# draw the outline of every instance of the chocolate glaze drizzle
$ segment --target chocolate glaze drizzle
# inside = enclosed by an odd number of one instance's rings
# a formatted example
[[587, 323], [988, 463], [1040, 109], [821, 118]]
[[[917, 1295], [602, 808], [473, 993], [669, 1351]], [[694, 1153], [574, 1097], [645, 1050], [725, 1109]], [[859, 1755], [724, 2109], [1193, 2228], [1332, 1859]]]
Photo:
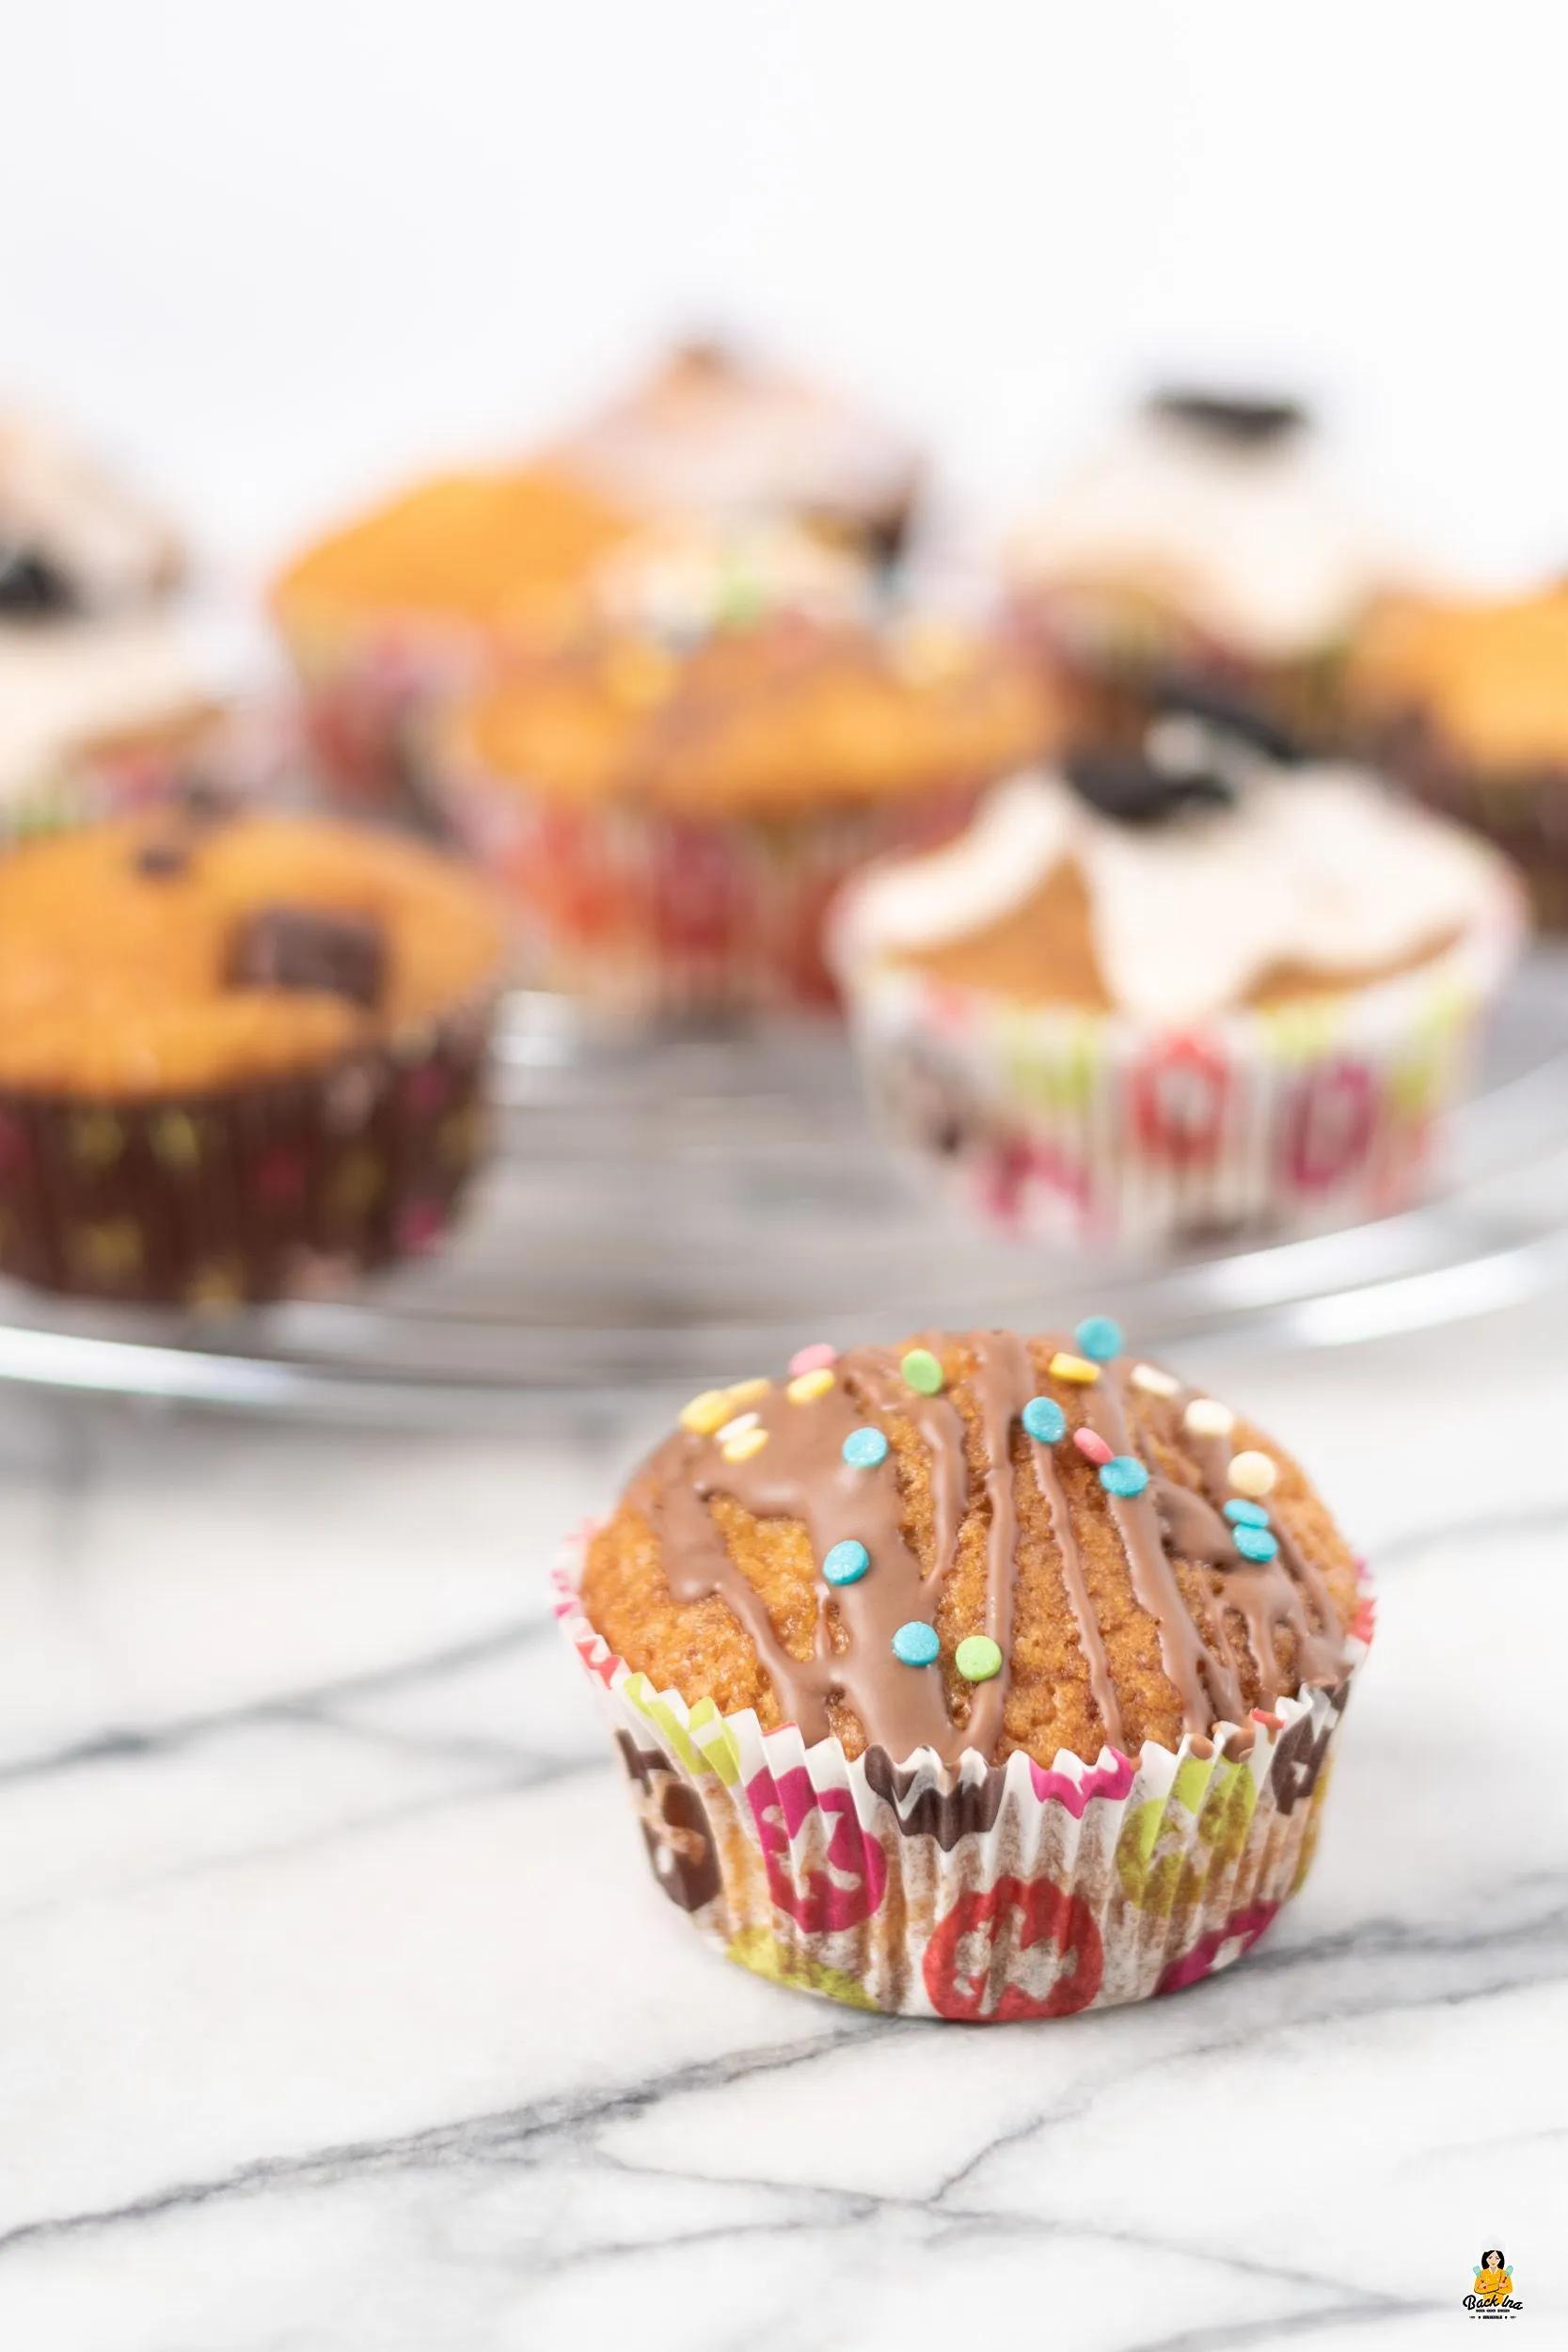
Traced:
[[[783, 1713], [810, 1741], [829, 1734], [835, 1699], [859, 1720], [867, 1743], [900, 1760], [927, 1746], [951, 1764], [968, 1748], [992, 1758], [1006, 1729], [1020, 1540], [1019, 1477], [1028, 1477], [1046, 1512], [1090, 1691], [1107, 1743], [1123, 1745], [1126, 1726], [1062, 1471], [1071, 1434], [1053, 1448], [1027, 1437], [1020, 1416], [1032, 1395], [1050, 1393], [1118, 1454], [1133, 1454], [1124, 1361], [1107, 1365], [1090, 1387], [1050, 1381], [1036, 1368], [1067, 1342], [1030, 1345], [1013, 1334], [991, 1330], [955, 1341], [929, 1333], [919, 1342], [956, 1374], [955, 1344], [962, 1344], [970, 1367], [957, 1388], [926, 1397], [904, 1382], [898, 1351], [866, 1347], [839, 1359], [831, 1390], [804, 1404], [791, 1403], [781, 1386], [736, 1404], [754, 1415], [767, 1442], [741, 1460], [726, 1459], [721, 1438], [676, 1430], [645, 1462], [627, 1496], [657, 1535], [672, 1597], [686, 1604], [719, 1595], [753, 1641]], [[1105, 1496], [1137, 1603], [1156, 1623], [1163, 1664], [1194, 1735], [1246, 1718], [1240, 1642], [1266, 1708], [1283, 1689], [1335, 1682], [1343, 1671], [1344, 1640], [1326, 1584], [1275, 1516], [1276, 1556], [1258, 1565], [1240, 1556], [1220, 1508], [1228, 1494], [1229, 1439], [1186, 1435], [1179, 1440], [1198, 1470], [1198, 1487], [1156, 1473], [1137, 1497]], [[846, 1538], [864, 1545], [872, 1566], [858, 1582], [820, 1589], [814, 1637], [803, 1658], [784, 1645], [759, 1594], [735, 1560], [713, 1506], [726, 1498], [756, 1519], [787, 1518], [804, 1528], [816, 1562]], [[909, 1668], [893, 1655], [893, 1633], [911, 1618], [932, 1623], [967, 1528], [984, 1528], [984, 1618], [963, 1631], [989, 1633], [1004, 1654], [1001, 1674], [967, 1691], [967, 1719], [954, 1721], [942, 1668]], [[845, 1438], [868, 1423], [913, 1432], [929, 1484], [931, 1539], [923, 1559], [909, 1532], [911, 1513], [896, 1443], [877, 1469], [852, 1468], [841, 1458]], [[1176, 1446], [1188, 1392], [1144, 1402], [1150, 1429]], [[1224, 1575], [1216, 1597], [1207, 1573], [1183, 1591], [1176, 1562]], [[1294, 1672], [1285, 1684], [1277, 1657], [1280, 1632], [1294, 1636]]]

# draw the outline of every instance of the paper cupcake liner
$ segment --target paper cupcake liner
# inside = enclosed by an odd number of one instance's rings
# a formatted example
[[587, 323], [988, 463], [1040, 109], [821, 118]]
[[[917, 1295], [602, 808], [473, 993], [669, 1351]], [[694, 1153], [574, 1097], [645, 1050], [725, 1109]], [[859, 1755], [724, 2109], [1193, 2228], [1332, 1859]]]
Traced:
[[1170, 1029], [1118, 1014], [1018, 1006], [856, 950], [853, 892], [835, 914], [834, 949], [869, 1093], [886, 1133], [912, 1168], [982, 1220], [1024, 1237], [1088, 1241], [1109, 1248], [1194, 1243], [1274, 1231], [1323, 1229], [1400, 1209], [1420, 1194], [1443, 1143], [1447, 1116], [1465, 1087], [1481, 1023], [1520, 949], [1523, 924], [1515, 892], [1504, 884], [1471, 936], [1418, 970], [1359, 990]]
[[1491, 840], [1521, 871], [1539, 924], [1553, 930], [1568, 930], [1568, 758], [1560, 767], [1490, 771], [1464, 759], [1418, 719], [1409, 715], [1375, 734], [1372, 752], [1425, 804]]
[[689, 818], [623, 802], [576, 807], [475, 771], [453, 754], [433, 765], [432, 787], [452, 836], [508, 891], [521, 914], [524, 963], [530, 978], [622, 1017], [649, 1018], [699, 1010], [816, 1010], [838, 1001], [822, 949], [826, 910], [846, 880], [866, 863], [895, 850], [932, 846], [957, 832], [972, 813], [984, 787], [969, 781], [864, 808], [809, 810], [777, 818]]
[[322, 1072], [235, 1089], [128, 1103], [72, 1100], [0, 1089], [0, 1271], [66, 1294], [215, 1310], [330, 1285], [349, 1275], [436, 1247], [452, 1216], [485, 1137], [484, 1073], [492, 1007], [484, 1003], [383, 1049], [341, 1058]]
[[1063, 2016], [1178, 1990], [1228, 1965], [1254, 1945], [1305, 1879], [1315, 1849], [1334, 1742], [1354, 1671], [1370, 1642], [1374, 1612], [1366, 1595], [1348, 1645], [1345, 1678], [1173, 1750], [1147, 1741], [1134, 1758], [1107, 1746], [1093, 1764], [1061, 1752], [1048, 1770], [1018, 1753], [998, 1769], [972, 1752], [949, 1768], [927, 1749], [899, 1765], [877, 1748], [852, 1762], [832, 1738], [808, 1745], [794, 1725], [764, 1733], [753, 1710], [722, 1716], [710, 1700], [689, 1706], [614, 1657], [580, 1610], [581, 1536], [557, 1576], [557, 1615], [610, 1723], [657, 1883], [712, 1946], [757, 1974], [866, 2010], [981, 2023]]
[[284, 611], [275, 615], [300, 685], [304, 733], [318, 772], [334, 803], [349, 810], [397, 817], [430, 830], [437, 820], [423, 783], [421, 749], [434, 712], [480, 680], [497, 656], [484, 630], [383, 620], [327, 628]]
[[287, 783], [297, 761], [297, 741], [291, 723], [280, 712], [259, 705], [194, 713], [188, 723], [137, 731], [117, 739], [80, 747], [44, 771], [9, 785], [0, 803], [0, 851], [39, 836], [189, 802], [194, 796], [237, 806], [250, 800], [287, 798]]
[[1074, 733], [1089, 740], [1139, 742], [1162, 691], [1177, 680], [1201, 684], [1252, 707], [1304, 740], [1321, 746], [1337, 741], [1343, 731], [1342, 690], [1350, 639], [1337, 640], [1297, 657], [1269, 660], [1211, 637], [1153, 606], [1132, 598], [1066, 591], [1019, 596], [1013, 623], [1025, 643], [1031, 644], [1064, 688]]

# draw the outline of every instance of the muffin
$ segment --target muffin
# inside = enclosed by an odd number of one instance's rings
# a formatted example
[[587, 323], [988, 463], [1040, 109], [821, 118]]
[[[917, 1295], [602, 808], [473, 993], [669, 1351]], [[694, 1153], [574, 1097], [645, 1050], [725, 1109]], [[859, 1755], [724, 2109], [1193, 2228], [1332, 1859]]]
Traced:
[[183, 572], [183, 555], [170, 528], [146, 504], [52, 427], [18, 414], [0, 413], [0, 838], [155, 796], [199, 759], [219, 714], [210, 668], [174, 601]]
[[24, 845], [0, 863], [0, 1269], [52, 1289], [98, 1296], [220, 1306], [273, 1295], [433, 1246], [460, 1197], [482, 1138], [483, 1046], [504, 954], [503, 924], [484, 892], [461, 869], [420, 847], [317, 819], [258, 816], [214, 820], [195, 805], [59, 834]]
[[1364, 525], [1346, 509], [1318, 453], [1307, 414], [1295, 401], [1180, 389], [1154, 394], [1112, 442], [1061, 485], [1053, 501], [1014, 538], [1006, 562], [1011, 594], [1025, 631], [1071, 684], [1076, 716], [1085, 737], [1135, 733], [1148, 714], [1152, 691], [1175, 678], [1211, 680], [1299, 730], [1322, 734], [1337, 725], [1342, 661], [1357, 619], [1376, 588], [1388, 584], [1388, 564]]
[[1508, 972], [1523, 931], [1520, 894], [1502, 860], [1465, 834], [1392, 798], [1364, 771], [1270, 756], [1259, 743], [1189, 714], [1167, 714], [1138, 753], [1081, 753], [1004, 787], [959, 839], [933, 855], [891, 862], [849, 890], [834, 919], [834, 953], [873, 1097], [895, 1141], [971, 1211], [1020, 1233], [1148, 1248], [1341, 1222], [1403, 1206], [1419, 1191], [1467, 1069], [1479, 1021]]
[[974, 2021], [1058, 2016], [1188, 1985], [1249, 1948], [1307, 1874], [1334, 1733], [1371, 1625], [1354, 1556], [1301, 1469], [1256, 1427], [1156, 1366], [1125, 1358], [1116, 1324], [1093, 1315], [1070, 1338], [924, 1333], [902, 1346], [802, 1350], [785, 1379], [754, 1378], [696, 1396], [562, 1575], [565, 1632], [605, 1700], [658, 1883], [713, 1944], [759, 1972], [865, 2007]]
[[585, 625], [596, 568], [642, 521], [552, 464], [534, 462], [436, 476], [356, 518], [308, 548], [286, 567], [272, 591], [272, 612], [301, 679], [311, 742], [329, 783], [350, 801], [420, 814], [417, 775], [411, 768], [411, 732], [442, 695], [474, 682], [499, 659], [569, 640]]
[[825, 906], [844, 877], [871, 855], [951, 832], [982, 788], [1049, 741], [1053, 716], [1047, 690], [1023, 659], [983, 636], [914, 622], [879, 628], [766, 604], [716, 610], [701, 633], [674, 636], [629, 627], [492, 684], [456, 710], [435, 762], [436, 794], [454, 834], [511, 886], [525, 922], [525, 949], [541, 982], [625, 1015], [818, 1006], [832, 1001], [820, 942]]
[[874, 564], [893, 560], [904, 547], [921, 480], [922, 459], [914, 444], [846, 398], [711, 340], [678, 345], [640, 382], [564, 438], [552, 453], [563, 466], [599, 487], [614, 501], [639, 508], [734, 520], [782, 518], [800, 522]]
[[1390, 599], [1374, 611], [1361, 635], [1352, 662], [1349, 695], [1355, 718], [1375, 751], [1429, 803], [1484, 832], [1523, 868], [1541, 921], [1559, 929], [1568, 924], [1568, 582], [1554, 582], [1529, 594], [1507, 598], [1451, 600]]

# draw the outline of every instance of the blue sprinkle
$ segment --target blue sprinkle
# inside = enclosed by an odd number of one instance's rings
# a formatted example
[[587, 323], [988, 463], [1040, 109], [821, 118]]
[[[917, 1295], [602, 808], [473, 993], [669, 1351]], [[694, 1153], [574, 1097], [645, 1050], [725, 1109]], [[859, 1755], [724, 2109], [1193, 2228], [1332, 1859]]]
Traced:
[[1067, 1422], [1063, 1409], [1053, 1399], [1037, 1394], [1029, 1400], [1022, 1408], [1022, 1419], [1023, 1428], [1030, 1437], [1042, 1443], [1051, 1444], [1059, 1441], [1066, 1433]]
[[846, 1463], [855, 1468], [875, 1468], [885, 1459], [889, 1450], [887, 1438], [879, 1429], [867, 1425], [851, 1430], [843, 1442], [842, 1456]]
[[911, 1620], [899, 1627], [891, 1638], [894, 1654], [906, 1665], [923, 1667], [931, 1664], [939, 1656], [940, 1645], [938, 1636], [933, 1627], [922, 1621]]
[[1233, 1539], [1237, 1549], [1245, 1560], [1261, 1564], [1274, 1558], [1277, 1550], [1276, 1538], [1269, 1531], [1245, 1524], [1236, 1527]]
[[837, 1586], [853, 1583], [864, 1576], [870, 1566], [870, 1556], [864, 1545], [855, 1539], [845, 1539], [834, 1544], [826, 1554], [822, 1565], [823, 1576], [829, 1583]]
[[1133, 1456], [1116, 1455], [1101, 1467], [1099, 1474], [1101, 1486], [1112, 1495], [1123, 1498], [1133, 1498], [1143, 1493], [1148, 1483], [1148, 1472], [1143, 1464]]
[[1085, 1357], [1096, 1362], [1108, 1362], [1122, 1352], [1125, 1343], [1122, 1327], [1112, 1318], [1104, 1315], [1094, 1315], [1086, 1318], [1076, 1327], [1075, 1338], [1078, 1348]]
[[1258, 1502], [1238, 1498], [1227, 1501], [1224, 1506], [1224, 1516], [1235, 1526], [1243, 1526], [1255, 1529], [1265, 1529], [1270, 1524], [1267, 1510]]

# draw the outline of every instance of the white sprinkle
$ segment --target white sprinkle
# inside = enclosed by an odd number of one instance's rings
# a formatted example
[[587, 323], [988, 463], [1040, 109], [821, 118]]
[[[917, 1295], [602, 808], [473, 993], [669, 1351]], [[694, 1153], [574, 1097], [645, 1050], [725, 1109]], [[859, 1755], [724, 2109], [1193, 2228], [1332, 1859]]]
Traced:
[[1133, 1366], [1131, 1375], [1132, 1384], [1144, 1392], [1160, 1397], [1170, 1397], [1178, 1393], [1180, 1384], [1175, 1377], [1154, 1366], [1141, 1362]]
[[1228, 1407], [1215, 1400], [1197, 1397], [1187, 1406], [1183, 1418], [1186, 1430], [1196, 1436], [1221, 1438], [1228, 1436], [1235, 1426], [1235, 1415]]
[[760, 1416], [756, 1411], [749, 1411], [731, 1420], [717, 1431], [718, 1441], [721, 1446], [759, 1425]]
[[1236, 1454], [1229, 1467], [1229, 1482], [1239, 1494], [1254, 1500], [1259, 1500], [1273, 1490], [1277, 1479], [1276, 1466], [1267, 1454], [1256, 1450], [1249, 1450]]

